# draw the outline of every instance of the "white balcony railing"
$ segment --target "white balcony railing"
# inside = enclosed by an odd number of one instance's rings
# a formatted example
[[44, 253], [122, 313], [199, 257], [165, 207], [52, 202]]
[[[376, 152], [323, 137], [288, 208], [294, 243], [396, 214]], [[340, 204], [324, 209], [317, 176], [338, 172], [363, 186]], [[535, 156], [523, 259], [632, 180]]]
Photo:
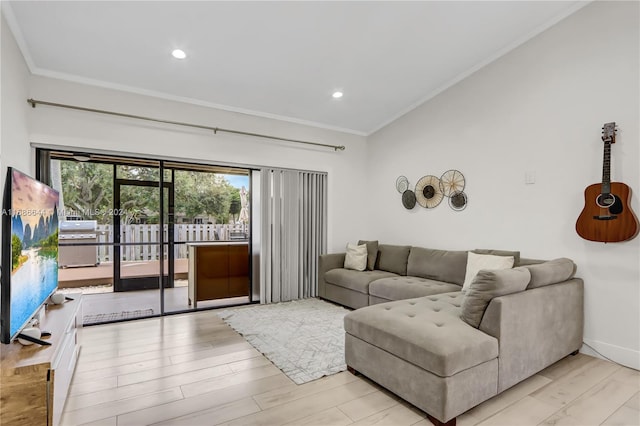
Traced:
[[[125, 245], [121, 247], [122, 261], [146, 261], [159, 259], [159, 224], [138, 224], [134, 225], [125, 225], [121, 227], [121, 243], [136, 243], [136, 245]], [[211, 224], [176, 224], [174, 228], [174, 242], [185, 242], [227, 240], [238, 240], [247, 239], [249, 234], [249, 226], [245, 224], [233, 225]], [[113, 225], [97, 225], [98, 243], [113, 243]], [[98, 245], [98, 261], [103, 262], [113, 261], [113, 245]], [[174, 248], [174, 255], [176, 259], [187, 258], [187, 244], [177, 244]], [[164, 241], [168, 242], [168, 225], [164, 225]], [[165, 245], [165, 260], [169, 254]]]

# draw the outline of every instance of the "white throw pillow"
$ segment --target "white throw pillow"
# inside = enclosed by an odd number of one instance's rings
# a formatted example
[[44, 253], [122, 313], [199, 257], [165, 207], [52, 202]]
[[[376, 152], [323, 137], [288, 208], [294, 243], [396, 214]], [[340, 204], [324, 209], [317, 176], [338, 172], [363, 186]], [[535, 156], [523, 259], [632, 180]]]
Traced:
[[467, 261], [465, 278], [462, 290], [464, 294], [479, 271], [484, 269], [491, 270], [509, 269], [513, 267], [514, 261], [514, 256], [502, 256], [477, 254], [472, 252], [468, 252], [468, 257]]
[[346, 249], [346, 255], [344, 265], [344, 269], [351, 269], [361, 271], [365, 270], [367, 263], [367, 259], [368, 255], [367, 248], [366, 244], [361, 245], [357, 245], [348, 243]]

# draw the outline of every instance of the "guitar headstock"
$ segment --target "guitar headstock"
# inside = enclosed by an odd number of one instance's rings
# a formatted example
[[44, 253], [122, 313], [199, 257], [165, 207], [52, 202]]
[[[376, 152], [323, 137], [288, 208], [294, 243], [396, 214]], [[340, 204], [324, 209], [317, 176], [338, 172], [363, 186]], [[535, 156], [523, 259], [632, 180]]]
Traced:
[[605, 123], [602, 129], [602, 139], [604, 142], [615, 143], [616, 126], [615, 122], [611, 122], [609, 123]]

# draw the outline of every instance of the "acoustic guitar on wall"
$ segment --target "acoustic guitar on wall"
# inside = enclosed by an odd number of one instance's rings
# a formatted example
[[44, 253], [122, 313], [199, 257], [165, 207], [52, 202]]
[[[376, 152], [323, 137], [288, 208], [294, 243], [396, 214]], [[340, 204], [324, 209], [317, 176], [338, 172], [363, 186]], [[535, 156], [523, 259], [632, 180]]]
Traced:
[[638, 220], [630, 206], [631, 190], [626, 184], [619, 182], [610, 182], [611, 145], [615, 143], [616, 130], [614, 122], [604, 124], [602, 135], [604, 146], [602, 182], [590, 185], [584, 190], [585, 205], [576, 223], [576, 230], [580, 237], [590, 241], [603, 242], [620, 242], [629, 240], [637, 236], [640, 229]]

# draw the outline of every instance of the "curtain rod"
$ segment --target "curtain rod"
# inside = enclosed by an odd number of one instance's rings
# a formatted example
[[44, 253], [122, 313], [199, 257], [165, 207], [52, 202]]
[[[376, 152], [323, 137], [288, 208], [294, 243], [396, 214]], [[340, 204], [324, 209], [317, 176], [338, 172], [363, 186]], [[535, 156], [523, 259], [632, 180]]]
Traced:
[[331, 148], [335, 151], [341, 151], [345, 150], [345, 146], [341, 145], [333, 145], [274, 136], [257, 133], [214, 127], [190, 123], [160, 119], [149, 117], [130, 114], [104, 110], [89, 108], [38, 100], [30, 98], [26, 100], [34, 108], [38, 105], [50, 106], [103, 114], [155, 122], [210, 130], [215, 134], [219, 132], [229, 133], [241, 135], [290, 142]]

